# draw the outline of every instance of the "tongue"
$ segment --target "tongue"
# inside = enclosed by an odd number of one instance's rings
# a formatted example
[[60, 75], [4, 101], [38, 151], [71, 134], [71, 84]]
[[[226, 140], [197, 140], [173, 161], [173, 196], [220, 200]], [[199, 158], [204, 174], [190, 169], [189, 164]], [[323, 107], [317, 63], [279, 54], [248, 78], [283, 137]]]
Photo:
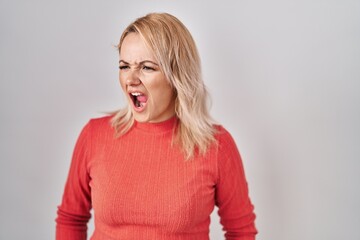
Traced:
[[147, 101], [147, 97], [144, 95], [139, 95], [141, 96], [137, 96], [137, 101], [141, 102], [142, 103], [148, 102]]

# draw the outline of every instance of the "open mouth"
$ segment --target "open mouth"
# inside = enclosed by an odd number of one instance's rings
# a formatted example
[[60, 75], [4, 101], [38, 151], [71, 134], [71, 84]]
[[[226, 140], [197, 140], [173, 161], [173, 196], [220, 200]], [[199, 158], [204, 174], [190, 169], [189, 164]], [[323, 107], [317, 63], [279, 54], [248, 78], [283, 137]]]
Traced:
[[136, 108], [140, 109], [144, 107], [147, 101], [147, 96], [142, 93], [138, 92], [132, 92], [134, 93], [130, 93], [130, 96], [132, 100], [135, 107]]

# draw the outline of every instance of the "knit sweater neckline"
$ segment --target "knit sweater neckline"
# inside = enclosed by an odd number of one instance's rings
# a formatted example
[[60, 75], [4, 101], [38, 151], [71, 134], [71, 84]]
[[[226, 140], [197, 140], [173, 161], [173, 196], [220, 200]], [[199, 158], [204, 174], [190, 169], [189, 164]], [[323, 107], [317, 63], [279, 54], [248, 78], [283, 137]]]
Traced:
[[155, 133], [165, 133], [174, 130], [178, 122], [178, 119], [176, 115], [174, 115], [174, 116], [164, 121], [160, 122], [153, 123], [149, 122], [139, 122], [135, 120], [134, 123], [134, 128], [137, 129], [148, 132]]

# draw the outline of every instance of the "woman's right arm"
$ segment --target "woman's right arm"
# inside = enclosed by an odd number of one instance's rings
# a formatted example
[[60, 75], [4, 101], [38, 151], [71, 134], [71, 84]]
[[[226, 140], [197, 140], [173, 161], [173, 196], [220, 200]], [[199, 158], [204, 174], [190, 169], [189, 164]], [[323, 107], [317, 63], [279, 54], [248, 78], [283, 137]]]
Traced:
[[91, 208], [91, 190], [89, 184], [90, 178], [87, 165], [90, 154], [90, 146], [91, 142], [90, 133], [90, 124], [88, 123], [82, 130], [75, 146], [73, 154], [70, 168], [61, 204], [58, 208], [56, 222], [56, 240], [85, 240], [87, 237], [87, 224], [91, 216], [90, 212]]

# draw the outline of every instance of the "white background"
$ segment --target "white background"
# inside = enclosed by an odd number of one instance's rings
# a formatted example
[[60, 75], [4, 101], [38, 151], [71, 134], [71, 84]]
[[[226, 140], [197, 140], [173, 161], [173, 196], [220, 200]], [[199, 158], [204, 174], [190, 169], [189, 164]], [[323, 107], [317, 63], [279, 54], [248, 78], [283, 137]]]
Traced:
[[[31, 0], [0, 0], [0, 165], [0, 239], [54, 239], [56, 208], [60, 202], [74, 144], [81, 129], [89, 118], [101, 116], [106, 112], [124, 106], [124, 100], [118, 82], [117, 53], [115, 48], [122, 31], [131, 21], [149, 12], [168, 12], [178, 17], [191, 31], [197, 43], [202, 60], [204, 79], [213, 98], [212, 115], [232, 133], [242, 153], [252, 200], [256, 207], [258, 239], [285, 240], [323, 239], [328, 240], [360, 240], [360, 165], [359, 161], [360, 151], [360, 2], [355, 0], [239, 1], [160, 1]], [[212, 214], [211, 239], [223, 239], [216, 211]]]

